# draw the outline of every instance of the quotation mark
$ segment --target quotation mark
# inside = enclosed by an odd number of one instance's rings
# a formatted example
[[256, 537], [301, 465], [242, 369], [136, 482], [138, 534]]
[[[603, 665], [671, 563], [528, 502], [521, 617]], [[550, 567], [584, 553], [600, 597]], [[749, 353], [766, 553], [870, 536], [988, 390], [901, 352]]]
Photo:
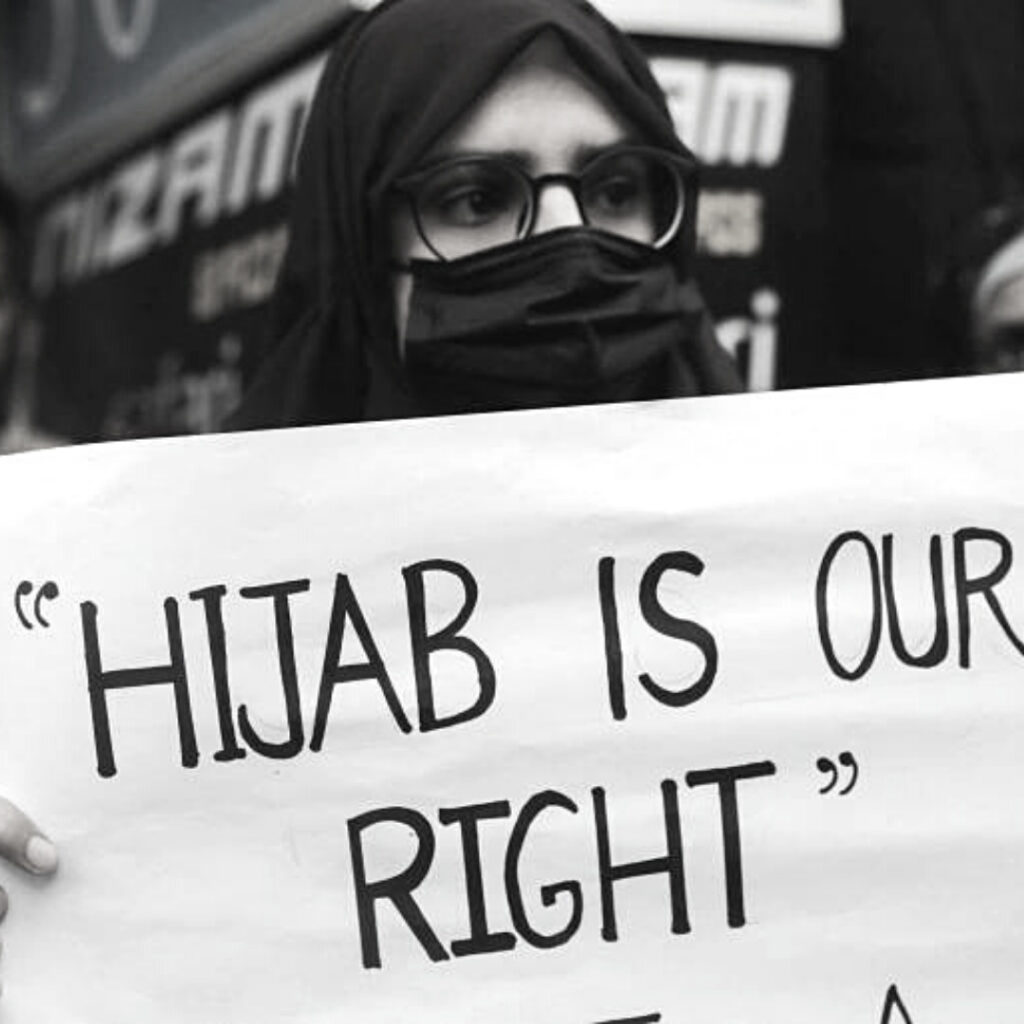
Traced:
[[50, 623], [42, 611], [44, 602], [51, 602], [59, 596], [59, 587], [52, 581], [47, 581], [39, 588], [34, 599], [30, 603], [31, 618], [25, 613], [25, 603], [35, 588], [30, 581], [21, 581], [15, 590], [14, 603], [15, 609], [22, 626], [27, 630], [33, 629], [33, 620], [44, 628], [49, 628]]
[[829, 781], [819, 792], [822, 796], [833, 791], [839, 783], [840, 773], [840, 766], [848, 771], [850, 777], [846, 785], [837, 791], [837, 795], [844, 796], [851, 792], [858, 782], [859, 774], [859, 767], [853, 755], [847, 750], [838, 755], [836, 762], [824, 757], [819, 758], [816, 763], [819, 771], [829, 777]]

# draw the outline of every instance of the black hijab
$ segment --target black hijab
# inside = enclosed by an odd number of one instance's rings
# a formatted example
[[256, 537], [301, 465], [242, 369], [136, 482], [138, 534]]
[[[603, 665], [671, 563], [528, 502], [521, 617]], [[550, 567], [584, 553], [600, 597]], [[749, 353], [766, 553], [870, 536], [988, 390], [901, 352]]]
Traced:
[[[387, 0], [368, 13], [351, 16], [330, 54], [309, 115], [298, 166], [287, 253], [278, 282], [272, 315], [273, 346], [231, 426], [241, 428], [296, 426], [416, 415], [419, 410], [407, 384], [396, 344], [388, 248], [387, 213], [390, 189], [397, 178], [412, 169], [437, 139], [538, 35], [554, 31], [572, 58], [651, 143], [689, 156], [676, 136], [664, 97], [639, 49], [584, 0]], [[687, 384], [675, 384], [666, 396], [740, 390], [733, 364], [717, 344], [695, 285], [687, 284], [694, 328], [686, 334]], [[694, 245], [692, 227], [674, 243], [672, 257], [684, 277]]]

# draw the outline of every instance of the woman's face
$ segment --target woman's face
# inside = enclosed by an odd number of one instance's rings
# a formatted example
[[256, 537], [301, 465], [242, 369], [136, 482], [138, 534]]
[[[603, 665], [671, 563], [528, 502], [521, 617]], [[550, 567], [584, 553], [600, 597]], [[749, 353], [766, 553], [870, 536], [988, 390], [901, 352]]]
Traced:
[[[561, 44], [555, 38], [544, 38], [531, 45], [447, 131], [424, 158], [424, 163], [465, 155], [499, 155], [513, 160], [531, 176], [576, 172], [602, 150], [626, 141], [638, 141], [625, 119], [619, 115], [600, 91], [574, 66]], [[550, 182], [540, 190], [533, 235], [584, 223], [572, 192], [565, 183]], [[400, 264], [412, 259], [437, 259], [419, 234], [408, 201], [398, 198], [391, 216], [392, 257]], [[398, 272], [393, 279], [396, 324], [399, 343], [403, 347], [412, 283], [409, 273]]]

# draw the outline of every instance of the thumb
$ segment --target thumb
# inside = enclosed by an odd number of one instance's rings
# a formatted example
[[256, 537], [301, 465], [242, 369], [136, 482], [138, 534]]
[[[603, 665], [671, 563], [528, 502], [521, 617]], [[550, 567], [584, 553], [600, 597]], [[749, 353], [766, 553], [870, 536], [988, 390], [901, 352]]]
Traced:
[[57, 869], [58, 859], [56, 847], [40, 830], [27, 815], [7, 799], [0, 797], [0, 857], [36, 875], [50, 875]]

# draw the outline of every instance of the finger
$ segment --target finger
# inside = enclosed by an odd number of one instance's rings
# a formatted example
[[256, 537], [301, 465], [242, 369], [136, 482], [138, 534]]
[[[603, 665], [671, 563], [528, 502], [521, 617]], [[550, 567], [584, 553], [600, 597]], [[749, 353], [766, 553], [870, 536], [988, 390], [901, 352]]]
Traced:
[[58, 855], [54, 845], [31, 820], [27, 815], [7, 799], [0, 797], [0, 856], [34, 874], [44, 875], [53, 873], [57, 869]]

